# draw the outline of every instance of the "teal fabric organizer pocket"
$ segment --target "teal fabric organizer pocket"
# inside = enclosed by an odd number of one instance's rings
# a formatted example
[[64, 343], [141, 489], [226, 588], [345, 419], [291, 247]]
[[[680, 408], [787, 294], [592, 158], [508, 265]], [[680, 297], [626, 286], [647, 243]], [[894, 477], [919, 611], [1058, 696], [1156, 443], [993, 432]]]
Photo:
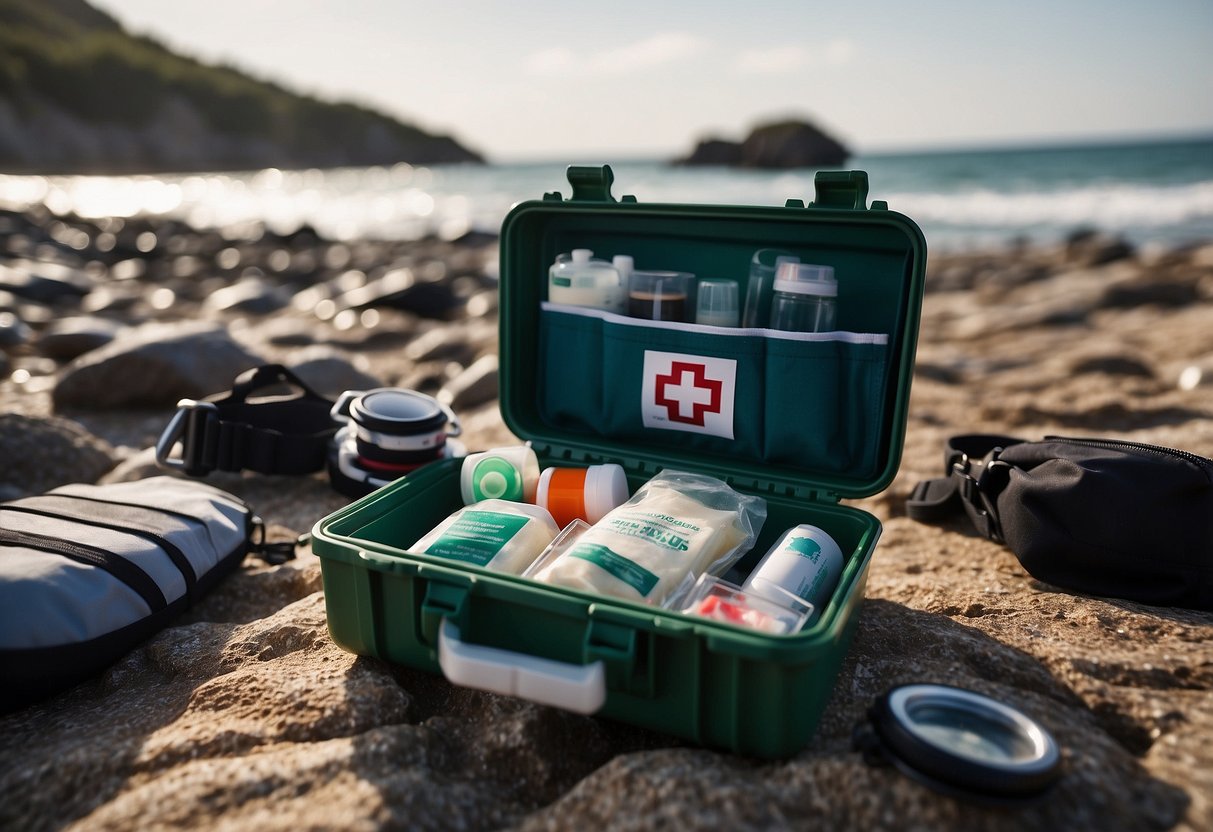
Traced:
[[654, 322], [545, 302], [541, 312], [541, 413], [548, 424], [642, 444], [726, 455], [833, 474], [867, 472], [875, 466], [880, 442], [888, 348], [886, 335], [843, 333], [804, 334]]
[[868, 475], [875, 468], [882, 434], [883, 393], [888, 357], [887, 336], [837, 332], [837, 340], [784, 340], [772, 337], [767, 343], [765, 388], [766, 402], [763, 459], [769, 463], [787, 464], [833, 474]]
[[603, 431], [608, 436], [753, 459], [761, 459], [763, 444], [763, 375], [765, 339], [756, 334], [740, 334], [742, 330], [650, 322], [610, 315], [603, 323]]
[[601, 429], [602, 397], [603, 343], [601, 318], [544, 310], [540, 319], [540, 348], [539, 389], [540, 413], [546, 422], [554, 427], [599, 433]]

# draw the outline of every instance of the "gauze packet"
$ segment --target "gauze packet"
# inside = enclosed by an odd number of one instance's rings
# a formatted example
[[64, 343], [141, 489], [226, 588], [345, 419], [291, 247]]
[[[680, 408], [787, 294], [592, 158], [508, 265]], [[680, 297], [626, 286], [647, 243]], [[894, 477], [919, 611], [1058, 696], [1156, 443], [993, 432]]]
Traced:
[[704, 475], [666, 470], [647, 481], [630, 500], [615, 509], [579, 537], [578, 541], [536, 572], [535, 579], [553, 584], [658, 606], [670, 606], [687, 593], [701, 574], [721, 574], [754, 545], [767, 514], [765, 499], [739, 493], [720, 480]]

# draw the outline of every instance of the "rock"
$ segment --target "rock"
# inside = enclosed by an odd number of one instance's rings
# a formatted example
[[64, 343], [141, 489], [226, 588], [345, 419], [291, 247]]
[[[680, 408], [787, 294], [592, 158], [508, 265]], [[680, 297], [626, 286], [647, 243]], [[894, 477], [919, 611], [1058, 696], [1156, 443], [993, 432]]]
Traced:
[[140, 258], [130, 258], [114, 263], [110, 268], [110, 276], [112, 280], [122, 281], [131, 280], [138, 280], [144, 277], [147, 271], [147, 262]]
[[426, 318], [437, 319], [448, 319], [454, 310], [463, 306], [464, 301], [455, 294], [448, 281], [418, 281], [409, 269], [398, 269], [389, 272], [379, 279], [347, 292], [336, 301], [340, 308], [356, 309], [383, 306], [409, 311]]
[[33, 334], [31, 328], [11, 312], [0, 312], [0, 350], [11, 350], [26, 345], [31, 339]]
[[1191, 276], [1182, 273], [1161, 275], [1146, 271], [1139, 278], [1110, 287], [1104, 296], [1101, 306], [1105, 308], [1133, 308], [1150, 305], [1170, 307], [1185, 307], [1201, 302], [1203, 298], [1199, 282]]
[[1213, 355], [1209, 355], [1184, 367], [1180, 372], [1177, 382], [1179, 389], [1187, 391], [1205, 387], [1213, 387]]
[[[77, 300], [87, 294], [92, 289], [91, 282], [80, 273], [50, 264], [22, 264], [14, 266], [0, 264], [0, 290], [4, 290], [23, 298], [44, 304], [54, 304], [64, 300]], [[42, 274], [34, 273], [34, 267]]]
[[496, 398], [498, 394], [498, 357], [494, 355], [485, 355], [445, 385], [438, 395], [439, 400], [448, 405], [458, 414], [460, 410], [472, 408]]
[[733, 167], [740, 166], [742, 162], [742, 147], [740, 143], [717, 138], [709, 138], [699, 142], [688, 157], [679, 161], [679, 164], [690, 166], [726, 166]]
[[1084, 266], [1096, 266], [1132, 257], [1135, 253], [1132, 245], [1122, 238], [1089, 229], [1082, 229], [1072, 233], [1067, 237], [1065, 245], [1065, 256], [1071, 263]]
[[204, 308], [212, 312], [231, 313], [242, 313], [258, 315], [268, 315], [285, 307], [290, 303], [290, 298], [284, 291], [259, 280], [243, 280], [211, 294], [204, 302]]
[[187, 476], [177, 469], [163, 468], [157, 464], [155, 447], [148, 447], [138, 452], [130, 455], [120, 461], [106, 474], [100, 479], [101, 483], [113, 483], [134, 481], [160, 475], [169, 475], [183, 477]]
[[365, 371], [370, 364], [364, 357], [353, 357], [334, 349], [322, 346], [307, 349], [293, 357], [289, 366], [300, 378], [319, 394], [334, 399], [346, 390], [366, 390], [385, 386], [382, 381]]
[[246, 370], [267, 362], [238, 345], [222, 327], [197, 322], [175, 324], [149, 324], [136, 328], [108, 345], [81, 356], [65, 368], [54, 390], [53, 397], [55, 409], [86, 407], [92, 409], [149, 406], [173, 406], [180, 398], [199, 398], [228, 389], [237, 375]]
[[1073, 363], [1070, 370], [1075, 374], [1098, 373], [1113, 376], [1148, 378], [1153, 378], [1155, 374], [1151, 367], [1135, 357], [1122, 355], [1104, 355], [1084, 358]]
[[846, 147], [809, 122], [790, 120], [755, 127], [739, 146], [716, 138], [701, 141], [691, 155], [676, 162], [685, 165], [715, 165], [726, 164], [731, 166], [770, 169], [841, 166], [845, 163], [850, 154]]
[[291, 347], [309, 346], [315, 344], [317, 340], [317, 327], [314, 321], [309, 322], [294, 318], [273, 317], [263, 322], [258, 322], [256, 328], [256, 336], [265, 342], [276, 346]]
[[412, 340], [405, 349], [405, 355], [411, 362], [420, 363], [430, 361], [445, 360], [456, 361], [461, 363], [471, 360], [474, 355], [474, 350], [462, 333], [450, 327], [435, 327]]
[[38, 494], [55, 487], [70, 483], [93, 483], [113, 467], [116, 461], [113, 449], [106, 442], [91, 434], [76, 422], [58, 417], [35, 418], [14, 413], [0, 413], [0, 484], [7, 486], [6, 493], [21, 496]]
[[42, 355], [60, 361], [69, 361], [112, 342], [123, 329], [122, 325], [108, 319], [96, 317], [69, 317], [52, 321], [49, 325], [38, 337], [37, 348]]

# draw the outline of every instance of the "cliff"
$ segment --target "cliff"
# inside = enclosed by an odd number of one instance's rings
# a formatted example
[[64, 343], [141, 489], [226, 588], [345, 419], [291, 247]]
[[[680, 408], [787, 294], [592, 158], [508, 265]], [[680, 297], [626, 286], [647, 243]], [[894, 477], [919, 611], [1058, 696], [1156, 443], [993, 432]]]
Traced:
[[433, 135], [364, 106], [321, 101], [251, 77], [232, 67], [210, 65], [176, 54], [150, 38], [129, 34], [118, 21], [81, 0], [0, 0], [0, 171], [108, 172], [305, 167], [409, 163], [482, 162], [482, 158], [449, 136]]

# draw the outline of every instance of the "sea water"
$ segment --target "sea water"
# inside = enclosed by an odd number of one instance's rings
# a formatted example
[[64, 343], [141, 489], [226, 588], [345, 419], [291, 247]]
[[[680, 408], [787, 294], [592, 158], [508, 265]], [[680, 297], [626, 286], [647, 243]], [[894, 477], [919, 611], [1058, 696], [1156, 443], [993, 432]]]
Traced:
[[[814, 170], [770, 171], [672, 167], [663, 161], [571, 157], [549, 162], [420, 167], [408, 165], [320, 170], [137, 176], [0, 176], [0, 207], [23, 209], [41, 202], [53, 211], [91, 217], [149, 214], [180, 218], [200, 227], [231, 229], [234, 233], [257, 223], [286, 234], [306, 223], [332, 239], [457, 237], [471, 229], [495, 233], [512, 204], [554, 191], [570, 194], [564, 171], [567, 164], [613, 163], [616, 195], [633, 194], [643, 202], [714, 203], [781, 205], [789, 198], [812, 200]], [[911, 216], [923, 228], [932, 251], [1003, 245], [1019, 238], [1051, 243], [1078, 229], [1090, 228], [1123, 235], [1133, 242], [1173, 244], [1213, 239], [1213, 138], [1178, 141], [857, 155], [845, 167], [869, 172], [872, 199], [886, 200], [891, 209]]]

